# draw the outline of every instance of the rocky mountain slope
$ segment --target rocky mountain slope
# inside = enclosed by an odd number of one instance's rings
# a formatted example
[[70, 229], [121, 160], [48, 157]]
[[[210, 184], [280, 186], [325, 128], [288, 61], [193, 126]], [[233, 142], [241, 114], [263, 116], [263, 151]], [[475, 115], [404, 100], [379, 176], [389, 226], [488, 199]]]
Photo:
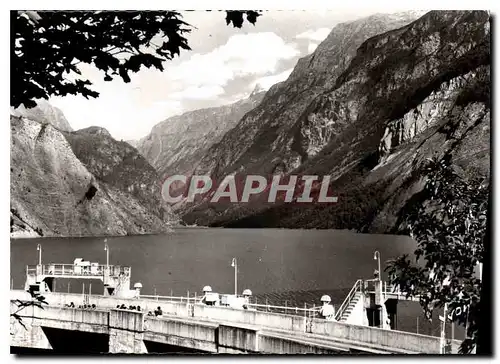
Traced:
[[71, 131], [73, 130], [66, 118], [61, 110], [55, 107], [45, 100], [44, 99], [36, 100], [37, 106], [33, 108], [26, 109], [23, 105], [16, 109], [11, 108], [11, 115], [27, 118], [31, 120], [37, 121], [43, 124], [48, 123], [59, 130], [64, 131]]
[[140, 152], [158, 171], [162, 176], [169, 174], [191, 174], [210, 147], [217, 144], [226, 132], [232, 128], [245, 114], [259, 104], [265, 93], [256, 89], [249, 97], [232, 104], [218, 107], [197, 110], [188, 112], [181, 115], [172, 117], [154, 126], [150, 134], [136, 143], [132, 141], [130, 144], [136, 147]]
[[[378, 21], [368, 19], [335, 27], [330, 35], [308, 59], [301, 60], [288, 80], [270, 90], [260, 105], [245, 116], [235, 128], [226, 134], [218, 147], [213, 147], [198, 169], [219, 177], [236, 172], [243, 174], [315, 174], [332, 176], [332, 188], [340, 198], [338, 204], [285, 204], [269, 208], [258, 203], [237, 206], [204, 204], [187, 207], [184, 219], [188, 222], [230, 226], [264, 226], [356, 229], [373, 232], [385, 232], [394, 229], [400, 211], [425, 182], [424, 164], [428, 158], [450, 155], [456, 169], [460, 170], [464, 179], [478, 178], [486, 181], [489, 177], [490, 109], [490, 32], [489, 13], [480, 11], [433, 11], [402, 27], [390, 22], [374, 31], [358, 33], [365, 21], [373, 26]], [[325, 61], [316, 60], [323, 51]]]
[[127, 140], [126, 142], [130, 145], [135, 148], [137, 148], [139, 144], [139, 141], [137, 140]]
[[[337, 78], [346, 68], [356, 54], [358, 47], [368, 38], [405, 25], [418, 17], [419, 12], [406, 12], [397, 14], [378, 14], [352, 22], [338, 24], [312, 54], [300, 59], [288, 79], [271, 87], [260, 104], [250, 112], [232, 129], [227, 133], [219, 144], [212, 147], [197, 169], [200, 174], [209, 174], [219, 177], [235, 171], [277, 173], [292, 170], [323, 148], [336, 131], [325, 119], [321, 119], [312, 115], [310, 120], [304, 120], [301, 125], [297, 125], [297, 120], [310, 113], [311, 104], [314, 99], [333, 86]], [[304, 146], [297, 151], [298, 144], [290, 143], [290, 136], [295, 134]], [[345, 112], [343, 109], [335, 112]]]
[[126, 143], [116, 141], [102, 128], [89, 128], [73, 132], [64, 132], [57, 129], [49, 123], [43, 123], [25, 118], [11, 116], [11, 236], [73, 236], [118, 235], [165, 232], [173, 218], [168, 207], [163, 204], [161, 197], [159, 179], [155, 171], [137, 151]]

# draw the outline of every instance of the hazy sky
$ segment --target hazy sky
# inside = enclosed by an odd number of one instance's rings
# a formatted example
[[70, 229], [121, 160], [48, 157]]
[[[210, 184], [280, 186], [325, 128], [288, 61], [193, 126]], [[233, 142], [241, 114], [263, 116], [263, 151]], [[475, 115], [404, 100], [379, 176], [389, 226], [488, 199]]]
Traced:
[[246, 23], [242, 29], [226, 26], [224, 12], [207, 12], [201, 11], [183, 12], [184, 21], [196, 27], [186, 38], [192, 50], [181, 52], [181, 56], [166, 62], [164, 71], [145, 69], [131, 76], [131, 82], [127, 84], [119, 79], [106, 83], [101, 72], [88, 65], [81, 66], [82, 74], [94, 83], [92, 88], [101, 94], [99, 98], [88, 100], [80, 96], [54, 97], [49, 100], [54, 106], [59, 107], [75, 130], [94, 125], [104, 127], [118, 140], [138, 139], [148, 134], [153, 126], [169, 117], [191, 110], [231, 103], [248, 96], [258, 83], [267, 90], [272, 84], [285, 80], [291, 72], [299, 58], [311, 53], [336, 24], [369, 15], [376, 11], [358, 10], [347, 11], [267, 11], [258, 20], [255, 26]]

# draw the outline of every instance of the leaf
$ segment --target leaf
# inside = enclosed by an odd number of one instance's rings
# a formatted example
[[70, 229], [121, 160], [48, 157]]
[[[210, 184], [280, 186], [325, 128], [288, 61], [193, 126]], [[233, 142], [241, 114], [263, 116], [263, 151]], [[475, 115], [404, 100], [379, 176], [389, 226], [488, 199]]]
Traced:
[[258, 16], [262, 16], [256, 11], [248, 11], [247, 14], [247, 20], [254, 25], [255, 25]]
[[226, 20], [226, 24], [228, 25], [232, 23], [233, 27], [240, 28], [242, 27], [243, 23], [243, 12], [239, 11], [227, 11]]
[[129, 83], [131, 81], [129, 75], [128, 77], [128, 73], [126, 69], [122, 67], [121, 69], [120, 67], [119, 73], [125, 83]]

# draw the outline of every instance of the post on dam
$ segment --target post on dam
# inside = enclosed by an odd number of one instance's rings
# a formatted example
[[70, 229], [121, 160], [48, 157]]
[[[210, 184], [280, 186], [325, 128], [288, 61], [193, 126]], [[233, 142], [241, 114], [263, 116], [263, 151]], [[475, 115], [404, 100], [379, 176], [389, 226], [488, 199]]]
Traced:
[[135, 354], [148, 353], [144, 343], [144, 312], [111, 309], [109, 313], [109, 353], [124, 353], [128, 354], [135, 353]]

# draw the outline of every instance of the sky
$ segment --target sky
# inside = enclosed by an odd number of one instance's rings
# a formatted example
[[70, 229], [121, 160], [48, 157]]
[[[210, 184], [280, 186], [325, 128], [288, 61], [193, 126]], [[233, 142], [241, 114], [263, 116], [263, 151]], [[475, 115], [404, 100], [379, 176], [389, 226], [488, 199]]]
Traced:
[[266, 11], [257, 21], [255, 26], [247, 23], [240, 29], [225, 24], [225, 12], [214, 11], [210, 12], [200, 11], [182, 12], [184, 21], [197, 28], [185, 36], [192, 51], [182, 51], [180, 56], [164, 63], [165, 71], [144, 68], [131, 75], [131, 83], [125, 83], [119, 78], [107, 83], [103, 80], [104, 74], [89, 65], [81, 65], [82, 76], [93, 82], [92, 89], [100, 93], [98, 98], [88, 100], [81, 96], [52, 97], [49, 102], [62, 110], [74, 130], [92, 126], [100, 126], [106, 128], [116, 140], [137, 140], [149, 134], [153, 126], [169, 117], [193, 110], [232, 103], [249, 96], [257, 85], [268, 90], [273, 84], [286, 80], [299, 59], [313, 52], [336, 24], [370, 15], [376, 11], [355, 9], [351, 10]]

